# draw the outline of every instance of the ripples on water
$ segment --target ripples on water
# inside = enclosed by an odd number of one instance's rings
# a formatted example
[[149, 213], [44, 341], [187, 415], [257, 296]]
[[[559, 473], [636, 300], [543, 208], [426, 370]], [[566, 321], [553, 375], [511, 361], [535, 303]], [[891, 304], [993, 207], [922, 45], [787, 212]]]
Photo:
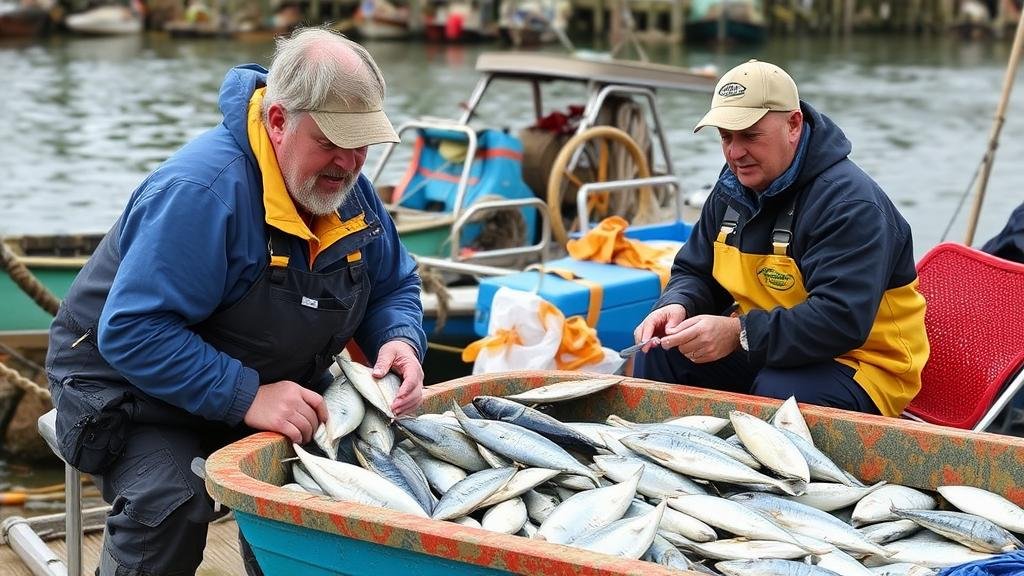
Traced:
[[[145, 175], [186, 141], [219, 121], [216, 96], [224, 72], [234, 64], [253, 61], [266, 64], [273, 49], [270, 39], [255, 42], [177, 41], [152, 34], [133, 38], [52, 38], [33, 44], [0, 43], [0, 67], [5, 73], [3, 112], [6, 126], [0, 141], [0, 234], [103, 231], [114, 221], [129, 194]], [[775, 39], [763, 48], [715, 52], [679, 47], [651, 48], [652, 60], [687, 66], [716, 65], [721, 72], [753, 56], [785, 66], [798, 82], [803, 97], [838, 122], [854, 142], [854, 159], [879, 181], [913, 225], [918, 257], [940, 238], [982, 157], [1001, 88], [1010, 43], [964, 43], [944, 38], [857, 38], [847, 42], [824, 39]], [[480, 47], [429, 47], [417, 44], [368, 43], [389, 82], [388, 111], [396, 125], [409, 118], [428, 115], [456, 118], [477, 79], [473, 66]], [[659, 101], [677, 171], [690, 190], [712, 184], [722, 163], [716, 135], [709, 129], [696, 136], [690, 130], [707, 105], [706, 98], [664, 92]], [[1011, 209], [1022, 201], [1021, 135], [1024, 118], [1021, 87], [1011, 102], [976, 239], [980, 243], [999, 230]], [[533, 112], [529, 92], [506, 84], [491, 92], [478, 125], [522, 127]], [[549, 110], [576, 102], [568, 85], [546, 103]], [[951, 239], [962, 240], [969, 202], [954, 225]], [[388, 174], [394, 178], [401, 170], [401, 162], [393, 162]], [[371, 152], [370, 167], [380, 150]]]

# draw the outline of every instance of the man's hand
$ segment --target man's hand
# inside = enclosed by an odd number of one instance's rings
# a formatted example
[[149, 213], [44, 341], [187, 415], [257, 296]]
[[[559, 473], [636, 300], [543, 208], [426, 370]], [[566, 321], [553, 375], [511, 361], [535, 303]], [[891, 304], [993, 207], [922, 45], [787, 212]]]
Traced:
[[695, 363], [713, 362], [731, 354], [739, 345], [740, 320], [735, 317], [726, 317], [714, 315], [699, 315], [682, 322], [674, 333], [661, 339], [661, 346], [666, 349], [677, 348], [679, 352]]
[[388, 342], [381, 347], [373, 371], [373, 378], [383, 378], [391, 370], [401, 376], [403, 380], [395, 399], [391, 407], [396, 416], [403, 415], [417, 408], [422, 401], [422, 391], [424, 374], [415, 349], [407, 342], [399, 340], [394, 340]]
[[[636, 343], [643, 342], [655, 336], [663, 337], [678, 331], [680, 325], [686, 318], [687, 314], [685, 308], [679, 304], [671, 304], [652, 311], [634, 331], [634, 338]], [[651, 342], [642, 348], [642, 352], [647, 352], [657, 343]]]
[[277, 432], [286, 435], [293, 443], [304, 444], [309, 442], [320, 423], [326, 421], [328, 412], [322, 396], [291, 381], [279, 381], [259, 386], [254, 399], [244, 417], [244, 423], [253, 429]]

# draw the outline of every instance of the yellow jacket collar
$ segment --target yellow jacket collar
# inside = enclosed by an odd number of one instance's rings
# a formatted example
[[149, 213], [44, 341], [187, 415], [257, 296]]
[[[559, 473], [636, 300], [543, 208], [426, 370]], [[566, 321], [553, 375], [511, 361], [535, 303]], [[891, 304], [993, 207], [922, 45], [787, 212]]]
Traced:
[[274, 150], [262, 118], [261, 109], [265, 88], [256, 89], [250, 100], [248, 110], [248, 134], [250, 145], [256, 158], [262, 175], [263, 185], [263, 197], [266, 216], [266, 223], [294, 236], [317, 243], [322, 241], [312, 230], [322, 233], [337, 228], [341, 225], [340, 219], [336, 213], [311, 218], [312, 228], [304, 221], [287, 190]]

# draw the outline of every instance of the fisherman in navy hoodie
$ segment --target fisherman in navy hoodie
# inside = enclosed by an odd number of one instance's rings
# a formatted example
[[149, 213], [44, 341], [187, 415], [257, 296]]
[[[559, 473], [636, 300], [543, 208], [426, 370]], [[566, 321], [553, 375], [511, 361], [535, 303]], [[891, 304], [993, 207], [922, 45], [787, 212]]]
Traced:
[[[328, 366], [353, 338], [373, 362], [376, 378], [392, 370], [404, 379], [392, 409], [407, 413], [421, 402], [425, 345], [418, 275], [370, 181], [360, 174], [369, 145], [399, 141], [384, 111], [385, 85], [381, 72], [364, 48], [325, 29], [304, 29], [280, 40], [269, 73], [258, 65], [237, 66], [228, 73], [219, 92], [223, 123], [187, 144], [146, 178], [75, 281], [51, 326], [47, 372], [57, 414], [57, 431], [64, 459], [95, 478], [110, 505], [98, 573], [102, 575], [193, 575], [202, 560], [208, 524], [217, 515], [201, 479], [190, 471], [191, 461], [255, 430], [277, 431], [296, 443], [307, 443], [328, 414], [321, 393], [329, 382]], [[243, 539], [242, 547], [249, 571], [258, 571]]]
[[918, 291], [910, 227], [880, 187], [848, 158], [852, 146], [840, 129], [828, 118], [800, 100], [793, 78], [776, 65], [752, 60], [729, 71], [719, 80], [709, 111], [694, 129], [717, 127], [726, 163], [692, 234], [677, 255], [666, 291], [634, 333], [638, 343], [656, 337], [635, 361], [635, 375], [649, 379], [756, 394], [896, 417], [918, 392], [929, 349], [924, 325], [925, 301]]

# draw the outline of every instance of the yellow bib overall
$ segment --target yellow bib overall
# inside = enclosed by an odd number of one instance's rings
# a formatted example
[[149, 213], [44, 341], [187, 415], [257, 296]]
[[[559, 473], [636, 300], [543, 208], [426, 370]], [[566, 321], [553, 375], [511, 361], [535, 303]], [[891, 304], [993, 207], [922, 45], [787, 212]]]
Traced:
[[[835, 360], [855, 370], [854, 380], [865, 390], [882, 414], [897, 417], [919, 390], [921, 370], [928, 353], [928, 343], [922, 332], [910, 327], [923, 325], [924, 299], [916, 289], [917, 279], [909, 284], [889, 289], [884, 293], [869, 336], [862, 346], [839, 356]], [[797, 262], [787, 255], [791, 234], [793, 207], [792, 203], [780, 215], [773, 233], [773, 254], [745, 254], [727, 241], [736, 228], [738, 213], [729, 207], [714, 246], [713, 278], [735, 298], [742, 315], [754, 309], [769, 310], [779, 307], [790, 309], [809, 298]]]

